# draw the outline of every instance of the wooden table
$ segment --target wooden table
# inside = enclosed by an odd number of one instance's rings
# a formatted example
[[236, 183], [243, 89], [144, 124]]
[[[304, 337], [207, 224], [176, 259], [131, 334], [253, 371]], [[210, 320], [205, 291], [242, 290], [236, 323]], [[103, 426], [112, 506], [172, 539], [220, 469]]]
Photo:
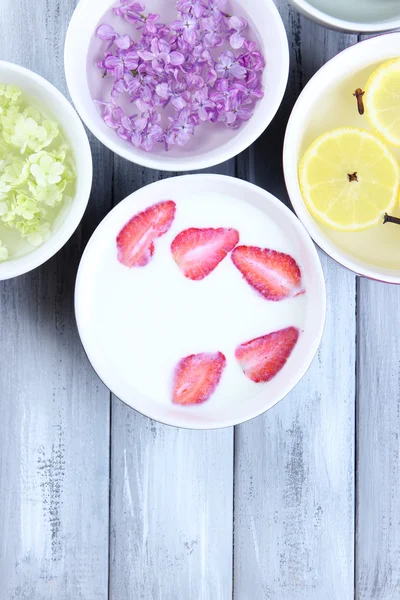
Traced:
[[[400, 596], [400, 408], [399, 381], [400, 345], [400, 288], [359, 279], [320, 253], [328, 289], [328, 318], [323, 343], [307, 376], [285, 400], [260, 418], [231, 430], [192, 432], [165, 427], [138, 414], [116, 399], [98, 380], [82, 350], [74, 320], [73, 289], [79, 259], [92, 231], [113, 206], [134, 190], [168, 175], [140, 168], [112, 154], [91, 136], [95, 172], [93, 194], [82, 226], [63, 250], [39, 270], [17, 279], [0, 283], [0, 600], [230, 600], [398, 600]], [[287, 117], [302, 88], [323, 63], [359, 38], [329, 31], [302, 18], [283, 0], [276, 0], [289, 36], [291, 62], [288, 91], [276, 118], [261, 139], [245, 154], [214, 170], [255, 182], [288, 203], [282, 174], [281, 151]], [[0, 4], [0, 57], [34, 69], [67, 94], [63, 70], [63, 43], [76, 0], [2, 0]]]

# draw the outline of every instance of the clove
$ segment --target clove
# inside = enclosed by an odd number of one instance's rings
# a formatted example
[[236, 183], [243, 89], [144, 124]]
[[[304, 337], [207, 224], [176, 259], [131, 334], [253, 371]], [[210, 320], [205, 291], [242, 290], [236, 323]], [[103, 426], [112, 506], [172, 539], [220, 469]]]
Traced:
[[360, 115], [364, 115], [364, 108], [363, 97], [365, 93], [361, 88], [357, 88], [352, 96], [356, 97], [357, 101], [358, 111]]
[[383, 221], [383, 224], [390, 223], [392, 223], [400, 225], [400, 218], [388, 215], [389, 214], [385, 213]]

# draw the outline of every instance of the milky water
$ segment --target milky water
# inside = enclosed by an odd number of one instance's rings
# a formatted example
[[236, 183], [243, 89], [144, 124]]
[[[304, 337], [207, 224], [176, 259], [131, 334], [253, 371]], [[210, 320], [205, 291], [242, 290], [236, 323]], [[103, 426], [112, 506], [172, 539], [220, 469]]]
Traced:
[[[100, 374], [107, 381], [106, 372], [113, 372], [113, 377], [134, 393], [135, 389], [155, 402], [170, 406], [174, 368], [181, 358], [194, 353], [222, 351], [227, 359], [227, 366], [219, 386], [210, 401], [195, 410], [229, 409], [232, 405], [253, 397], [264, 384], [255, 384], [244, 376], [234, 354], [237, 346], [252, 339], [289, 326], [303, 328], [306, 314], [307, 294], [279, 302], [269, 302], [255, 292], [242, 278], [241, 274], [233, 265], [229, 256], [203, 281], [192, 281], [185, 278], [171, 257], [170, 244], [179, 232], [190, 227], [231, 227], [240, 231], [240, 244], [268, 247], [291, 254], [301, 264], [295, 247], [282, 231], [266, 214], [235, 197], [209, 194], [205, 197], [194, 189], [190, 193], [190, 201], [183, 197], [174, 197], [177, 207], [175, 220], [169, 232], [157, 241], [155, 254], [149, 265], [144, 268], [129, 269], [118, 262], [115, 241], [116, 235], [125, 223], [127, 215], [119, 222], [103, 229], [103, 234], [90, 244], [80, 279], [79, 302], [81, 306], [79, 320], [85, 330], [84, 341], [90, 356], [96, 355]], [[146, 208], [146, 202], [135, 204], [135, 211]]]

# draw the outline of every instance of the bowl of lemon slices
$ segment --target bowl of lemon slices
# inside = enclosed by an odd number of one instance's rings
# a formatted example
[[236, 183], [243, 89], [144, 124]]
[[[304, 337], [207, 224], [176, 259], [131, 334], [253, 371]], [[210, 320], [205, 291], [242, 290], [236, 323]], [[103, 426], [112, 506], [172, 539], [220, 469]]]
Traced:
[[294, 108], [286, 131], [283, 162], [287, 189], [295, 211], [316, 243], [328, 254], [337, 261], [360, 275], [393, 283], [400, 283], [400, 33], [392, 33], [364, 41], [341, 52], [318, 71], [302, 92]]

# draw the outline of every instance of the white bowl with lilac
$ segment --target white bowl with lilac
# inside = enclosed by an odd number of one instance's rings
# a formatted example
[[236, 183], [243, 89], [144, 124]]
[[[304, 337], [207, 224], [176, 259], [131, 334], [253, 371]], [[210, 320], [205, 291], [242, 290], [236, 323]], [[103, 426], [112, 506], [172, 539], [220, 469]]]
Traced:
[[112, 5], [109, 0], [80, 0], [69, 25], [65, 47], [65, 72], [71, 97], [80, 115], [93, 134], [112, 151], [130, 161], [153, 169], [173, 171], [188, 171], [211, 167], [230, 159], [246, 149], [262, 134], [274, 117], [280, 105], [287, 85], [289, 66], [289, 54], [286, 32], [273, 0], [161, 0], [149, 0], [145, 7], [132, 0], [119, 0]]

